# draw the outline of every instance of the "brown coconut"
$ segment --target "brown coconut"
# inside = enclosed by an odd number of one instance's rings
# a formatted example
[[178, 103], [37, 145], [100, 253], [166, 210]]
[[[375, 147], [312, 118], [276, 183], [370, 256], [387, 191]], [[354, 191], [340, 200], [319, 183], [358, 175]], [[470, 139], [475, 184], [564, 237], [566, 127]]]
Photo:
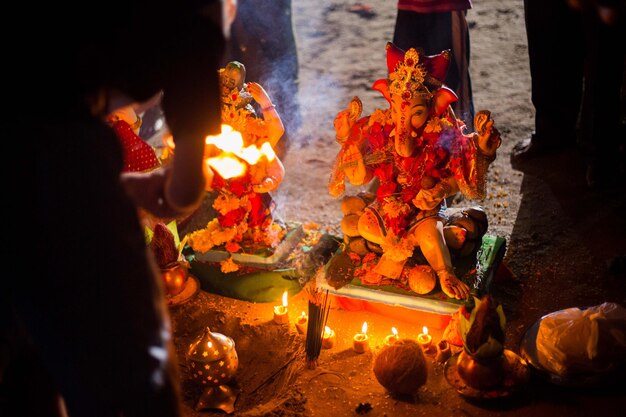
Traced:
[[415, 394], [421, 386], [425, 384], [427, 379], [428, 373], [426, 359], [422, 349], [416, 341], [407, 339], [402, 339], [391, 345], [385, 347], [375, 358], [373, 371], [379, 383], [390, 392], [395, 394], [410, 395]]
[[348, 245], [348, 249], [353, 252], [359, 255], [360, 256], [364, 256], [370, 252], [367, 247], [367, 244], [364, 238], [360, 237], [356, 237], [354, 238], [350, 238]]
[[435, 288], [437, 281], [436, 273], [434, 271], [429, 265], [417, 265], [409, 269], [407, 273], [408, 282], [410, 289], [418, 294], [426, 294], [430, 292]]
[[341, 224], [341, 228], [344, 234], [350, 237], [355, 237], [360, 235], [358, 229], [358, 224], [360, 216], [357, 214], [347, 214], [342, 220]]
[[346, 196], [342, 199], [341, 208], [344, 215], [354, 214], [359, 213], [366, 207], [366, 202], [361, 198], [357, 196]]

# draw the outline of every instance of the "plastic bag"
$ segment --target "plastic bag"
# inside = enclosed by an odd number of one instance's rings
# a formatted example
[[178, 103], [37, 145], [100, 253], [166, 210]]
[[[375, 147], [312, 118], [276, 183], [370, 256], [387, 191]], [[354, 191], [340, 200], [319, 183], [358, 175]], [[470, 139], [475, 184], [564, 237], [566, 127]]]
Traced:
[[603, 304], [585, 309], [571, 308], [550, 314], [542, 319], [537, 335], [536, 344], [539, 362], [549, 371], [562, 376], [610, 370], [622, 363], [626, 363], [626, 309], [616, 303], [603, 303]]

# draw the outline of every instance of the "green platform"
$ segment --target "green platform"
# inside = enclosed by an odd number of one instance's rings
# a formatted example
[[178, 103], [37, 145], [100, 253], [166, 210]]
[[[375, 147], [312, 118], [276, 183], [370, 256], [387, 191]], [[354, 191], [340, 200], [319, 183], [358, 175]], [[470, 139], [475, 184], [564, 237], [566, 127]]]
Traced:
[[[320, 271], [316, 278], [318, 286], [328, 290], [331, 294], [344, 297], [371, 302], [376, 302], [439, 314], [451, 314], [459, 308], [463, 301], [449, 298], [438, 287], [430, 293], [421, 295], [409, 290], [405, 290], [393, 285], [366, 285], [361, 283], [360, 279], [355, 278], [348, 284], [338, 289], [334, 288], [327, 283], [324, 271]], [[502, 237], [490, 235], [483, 235], [481, 246], [475, 255], [462, 258], [454, 262], [455, 271], [472, 289], [472, 293], [478, 295], [491, 292], [495, 273], [503, 258], [506, 250], [506, 240]]]
[[[432, 293], [422, 295], [391, 285], [363, 285], [357, 277], [338, 290], [327, 284], [325, 277], [325, 266], [332, 257], [338, 253], [341, 238], [325, 234], [317, 246], [303, 249], [299, 243], [303, 236], [301, 226], [291, 225], [283, 242], [272, 252], [234, 254], [233, 260], [242, 267], [239, 271], [228, 273], [221, 272], [219, 262], [232, 255], [222, 250], [210, 251], [204, 254], [191, 254], [189, 258], [191, 267], [190, 273], [197, 277], [203, 290], [211, 293], [252, 302], [276, 302], [285, 290], [292, 296], [296, 295], [310, 279], [314, 278], [319, 286], [338, 296], [385, 303], [440, 314], [450, 314], [457, 310], [462, 301], [448, 298], [437, 287]], [[495, 272], [504, 256], [507, 241], [501, 237], [486, 234], [482, 239], [481, 247], [475, 255], [459, 259], [454, 263], [456, 274], [469, 284], [475, 294], [490, 293]]]

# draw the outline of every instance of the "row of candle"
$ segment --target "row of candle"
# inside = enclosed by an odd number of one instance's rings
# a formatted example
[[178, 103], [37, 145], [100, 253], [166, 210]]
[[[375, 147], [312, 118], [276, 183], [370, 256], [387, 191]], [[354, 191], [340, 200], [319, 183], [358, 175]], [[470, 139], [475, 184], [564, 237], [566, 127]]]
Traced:
[[[363, 353], [369, 350], [369, 339], [367, 333], [367, 322], [364, 322], [360, 333], [355, 334], [353, 338], [353, 350], [359, 353]], [[278, 324], [286, 324], [289, 322], [288, 315], [288, 294], [286, 290], [282, 297], [282, 305], [278, 306], [274, 306], [274, 322]], [[425, 325], [422, 332], [417, 336], [417, 341], [426, 353], [431, 348], [432, 338], [428, 333], [428, 329]], [[322, 348], [330, 349], [334, 344], [336, 336], [334, 331], [326, 325], [322, 337]], [[297, 319], [295, 324], [299, 333], [306, 334], [308, 322], [308, 318], [305, 312], [303, 312]], [[400, 339], [396, 328], [392, 326], [392, 334], [385, 336], [385, 345], [391, 345]]]

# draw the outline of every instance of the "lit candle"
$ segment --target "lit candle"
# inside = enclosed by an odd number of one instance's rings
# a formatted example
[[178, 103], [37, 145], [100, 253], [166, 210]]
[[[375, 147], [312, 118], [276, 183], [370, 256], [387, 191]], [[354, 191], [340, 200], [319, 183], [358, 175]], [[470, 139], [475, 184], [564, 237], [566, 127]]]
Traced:
[[306, 334], [308, 325], [308, 317], [304, 311], [303, 311], [299, 317], [297, 319], [295, 324], [298, 332], [301, 334]]
[[362, 328], [362, 333], [357, 333], [353, 338], [353, 350], [358, 353], [363, 353], [369, 350], [368, 337], [366, 333], [367, 331], [367, 322], [364, 322]]
[[282, 306], [274, 306], [274, 322], [278, 324], [284, 324], [288, 323], [288, 307], [287, 309], [288, 302], [287, 298], [288, 294], [285, 290], [282, 297]]
[[333, 347], [335, 340], [335, 332], [327, 326], [325, 326], [325, 328], [322, 339], [322, 348], [327, 349], [329, 349]]
[[418, 334], [417, 341], [418, 343], [422, 348], [425, 353], [429, 351], [432, 342], [432, 338], [433, 337], [428, 334], [428, 328], [425, 326], [423, 326], [423, 333]]
[[385, 339], [385, 345], [389, 346], [392, 345], [399, 340], [398, 333], [397, 329], [394, 327], [392, 327], [392, 334], [386, 336]]

